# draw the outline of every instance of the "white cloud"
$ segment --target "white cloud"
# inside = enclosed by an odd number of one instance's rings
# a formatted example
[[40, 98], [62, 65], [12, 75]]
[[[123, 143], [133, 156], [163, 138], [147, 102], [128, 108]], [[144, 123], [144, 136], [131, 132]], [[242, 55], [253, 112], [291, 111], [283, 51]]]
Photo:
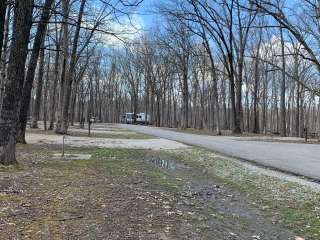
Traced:
[[113, 33], [117, 36], [114, 36], [110, 34], [100, 32], [97, 37], [107, 46], [118, 47], [122, 47], [125, 41], [126, 42], [130, 42], [139, 37], [142, 33], [144, 27], [144, 23], [141, 17], [136, 14], [133, 15], [129, 17], [131, 18], [126, 17], [122, 19], [119, 20], [119, 22], [106, 23], [104, 24], [109, 25], [109, 27], [108, 31]]

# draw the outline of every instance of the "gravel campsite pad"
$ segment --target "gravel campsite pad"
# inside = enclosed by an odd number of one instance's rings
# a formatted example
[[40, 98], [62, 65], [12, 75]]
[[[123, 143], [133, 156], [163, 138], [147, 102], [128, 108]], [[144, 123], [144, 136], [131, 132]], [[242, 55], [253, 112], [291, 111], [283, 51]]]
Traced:
[[[138, 139], [104, 138], [78, 137], [73, 136], [65, 136], [65, 145], [73, 147], [87, 147], [110, 148], [120, 148], [143, 149], [151, 149], [155, 150], [166, 149], [171, 149], [188, 148], [188, 146], [184, 144], [169, 140], [163, 139]], [[31, 144], [44, 145], [42, 144], [51, 145], [61, 145], [63, 141], [63, 136], [59, 135], [30, 134], [26, 135], [26, 141]]]
[[[93, 138], [102, 138], [123, 139], [153, 139], [158, 138], [149, 135], [138, 133], [134, 131], [123, 129], [116, 127], [105, 126], [104, 128], [100, 125], [101, 126], [97, 125], [91, 127], [90, 132], [90, 137]], [[81, 128], [78, 126], [72, 126], [68, 129], [68, 133], [67, 136], [82, 137], [88, 137], [89, 133], [88, 126], [85, 126], [85, 128]], [[55, 135], [55, 131], [42, 131], [43, 127], [40, 123], [41, 128], [37, 129], [28, 129], [29, 134]]]

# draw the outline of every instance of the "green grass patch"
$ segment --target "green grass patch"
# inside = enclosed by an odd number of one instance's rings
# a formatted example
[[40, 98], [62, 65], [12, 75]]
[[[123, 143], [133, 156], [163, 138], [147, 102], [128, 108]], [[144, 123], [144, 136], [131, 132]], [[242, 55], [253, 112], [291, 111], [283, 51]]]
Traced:
[[251, 200], [253, 205], [257, 206], [267, 214], [276, 219], [278, 223], [282, 224], [299, 235], [316, 239], [320, 239], [320, 209], [319, 205], [320, 199], [320, 193], [312, 190], [299, 184], [286, 181], [280, 179], [259, 174], [251, 171], [242, 166], [237, 160], [222, 158], [212, 152], [198, 148], [195, 148], [192, 152], [184, 155], [181, 160], [198, 169], [206, 169], [206, 173], [214, 177], [222, 180], [226, 185], [238, 190], [246, 195]]

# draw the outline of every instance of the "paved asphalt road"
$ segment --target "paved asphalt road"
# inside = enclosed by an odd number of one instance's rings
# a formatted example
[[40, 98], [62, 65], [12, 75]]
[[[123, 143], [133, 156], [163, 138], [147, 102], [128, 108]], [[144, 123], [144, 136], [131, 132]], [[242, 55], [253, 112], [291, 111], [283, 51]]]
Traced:
[[187, 133], [183, 133], [167, 130], [151, 127], [132, 125], [120, 125], [118, 126], [138, 132], [159, 137], [177, 141], [187, 144], [202, 147], [220, 152], [230, 156], [246, 160], [253, 161], [259, 164], [295, 174], [305, 176], [320, 181], [320, 144], [287, 143], [255, 141], [248, 141], [235, 137], [213, 136], [191, 134]]

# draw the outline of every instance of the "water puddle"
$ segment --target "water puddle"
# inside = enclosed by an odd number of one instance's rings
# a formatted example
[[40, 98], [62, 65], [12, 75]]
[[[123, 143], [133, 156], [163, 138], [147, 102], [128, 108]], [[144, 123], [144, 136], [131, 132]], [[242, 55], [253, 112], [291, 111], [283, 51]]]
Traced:
[[61, 153], [55, 153], [57, 154], [53, 154], [53, 158], [55, 159], [72, 160], [88, 160], [93, 156], [90, 154], [64, 154], [64, 155], [63, 157]]
[[152, 161], [151, 162], [158, 167], [165, 169], [174, 170], [184, 168], [188, 168], [184, 164], [178, 163], [172, 160], [163, 159], [159, 158], [154, 158], [150, 160]]

